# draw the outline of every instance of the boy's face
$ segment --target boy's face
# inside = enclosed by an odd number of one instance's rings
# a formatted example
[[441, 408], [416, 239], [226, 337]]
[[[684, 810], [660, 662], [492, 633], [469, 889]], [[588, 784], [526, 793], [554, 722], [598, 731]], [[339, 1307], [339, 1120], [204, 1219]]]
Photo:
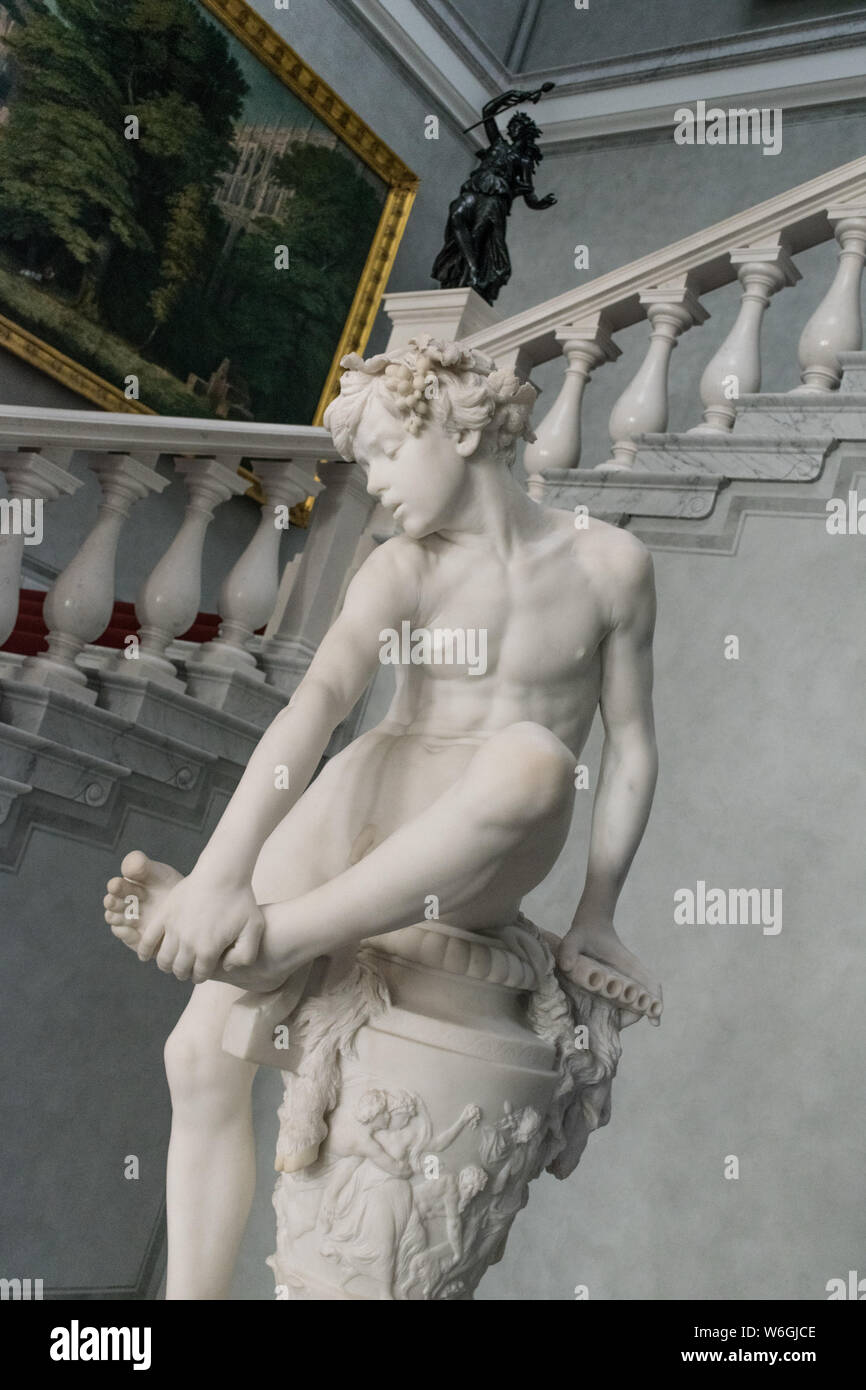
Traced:
[[399, 419], [394, 418], [376, 397], [370, 396], [355, 435], [355, 459], [366, 468], [368, 491], [390, 509], [405, 534], [413, 539], [420, 539], [443, 529], [459, 529], [460, 505], [466, 486], [467, 460], [457, 452], [458, 435], [445, 433], [434, 421], [426, 422], [420, 436], [409, 435]]

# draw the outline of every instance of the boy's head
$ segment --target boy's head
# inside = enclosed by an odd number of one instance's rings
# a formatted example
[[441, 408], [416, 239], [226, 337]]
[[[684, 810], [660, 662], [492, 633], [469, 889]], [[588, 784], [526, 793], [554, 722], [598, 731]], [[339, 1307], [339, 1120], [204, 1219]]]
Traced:
[[479, 431], [487, 448], [509, 465], [513, 460], [517, 438], [533, 439], [528, 422], [536, 396], [535, 388], [506, 371], [498, 371], [492, 361], [476, 351], [425, 336], [410, 340], [407, 347], [365, 360], [355, 353], [341, 359], [345, 370], [340, 383], [340, 395], [328, 406], [324, 419], [342, 456], [353, 459], [354, 436], [368, 402], [376, 398], [409, 435], [420, 436], [431, 423], [454, 435], [464, 431]]
[[329, 406], [323, 419], [344, 459], [355, 459], [367, 469], [368, 489], [391, 509], [406, 534], [416, 538], [456, 525], [467, 502], [467, 471], [482, 462], [506, 469], [514, 462], [517, 439], [533, 440], [528, 421], [536, 396], [534, 388], [471, 349], [425, 337], [411, 340], [405, 348], [365, 360], [354, 354], [344, 358], [340, 394]]

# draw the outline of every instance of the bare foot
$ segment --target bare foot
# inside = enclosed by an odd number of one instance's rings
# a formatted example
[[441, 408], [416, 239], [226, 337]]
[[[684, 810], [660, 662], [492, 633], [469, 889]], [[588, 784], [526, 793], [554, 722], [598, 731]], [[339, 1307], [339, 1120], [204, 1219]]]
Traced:
[[598, 926], [572, 928], [563, 939], [557, 953], [557, 964], [568, 979], [581, 988], [607, 999], [613, 1004], [638, 1016], [647, 1015], [651, 1022], [658, 1022], [663, 1008], [661, 987], [635, 954], [623, 945], [611, 923], [603, 923]]
[[321, 947], [313, 944], [305, 948], [300, 939], [276, 949], [273, 943], [277, 933], [268, 931], [269, 917], [269, 906], [263, 906], [262, 911], [266, 923], [255, 960], [251, 962], [237, 962], [234, 947], [229, 947], [223, 955], [211, 978], [254, 992], [268, 993], [278, 989], [296, 972], [309, 968], [314, 960], [321, 956]]
[[[140, 953], [140, 938], [156, 912], [161, 910], [168, 894], [184, 877], [170, 865], [149, 859], [143, 852], [135, 851], [125, 857], [121, 866], [122, 877], [111, 878], [104, 901], [105, 917], [114, 935], [144, 960], [153, 958]], [[276, 954], [270, 950], [266, 935], [261, 941], [255, 962], [241, 961], [241, 953], [234, 945], [230, 946], [208, 978], [233, 985], [241, 989], [263, 993], [270, 992], [282, 986], [289, 976], [321, 954], [320, 950], [304, 951], [296, 947]], [[188, 971], [180, 977], [188, 979]]]
[[105, 919], [116, 937], [138, 954], [141, 934], [154, 913], [160, 910], [168, 893], [180, 882], [183, 876], [170, 865], [149, 859], [142, 851], [134, 851], [125, 856], [121, 865], [121, 876], [108, 880], [106, 895], [104, 899]]

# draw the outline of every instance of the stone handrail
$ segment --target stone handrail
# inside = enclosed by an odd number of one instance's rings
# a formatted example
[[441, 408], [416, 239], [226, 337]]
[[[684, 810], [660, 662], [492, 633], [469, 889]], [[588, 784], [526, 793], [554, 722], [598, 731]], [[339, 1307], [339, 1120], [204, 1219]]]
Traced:
[[4, 450], [58, 449], [157, 455], [191, 455], [224, 459], [317, 459], [338, 457], [329, 433], [322, 427], [264, 424], [255, 422], [133, 414], [0, 405], [0, 444]]
[[[5, 642], [16, 623], [24, 543], [33, 541], [46, 504], [53, 506], [83, 484], [68, 465], [74, 453], [97, 475], [102, 495], [97, 521], [45, 598], [44, 615], [48, 630], [48, 652], [7, 662], [0, 672], [19, 683], [56, 689], [92, 705], [100, 696], [90, 665], [80, 657], [109, 624], [115, 599], [115, 563], [120, 533], [137, 501], [166, 487], [169, 479], [155, 468], [159, 457], [168, 456], [186, 483], [187, 511], [167, 551], [156, 562], [135, 600], [139, 635], [102, 670], [109, 681], [151, 682], [176, 695], [188, 694], [220, 708], [252, 708], [268, 677], [252, 637], [271, 617], [278, 595], [280, 539], [290, 507], [321, 491], [317, 467], [343, 469], [328, 432], [324, 428], [0, 405], [0, 471], [7, 480], [0, 538], [0, 643]], [[237, 473], [243, 459], [255, 470], [264, 497], [258, 529], [223, 581], [219, 602], [222, 621], [218, 636], [200, 649], [181, 672], [168, 652], [174, 640], [192, 624], [200, 607], [202, 548], [215, 508], [248, 488], [248, 481]], [[303, 635], [304, 614], [293, 615]], [[273, 690], [273, 701], [280, 704], [284, 696]]]
[[639, 303], [640, 294], [688, 275], [690, 290], [699, 296], [737, 279], [736, 268], [730, 264], [730, 253], [740, 248], [761, 245], [778, 237], [792, 255], [833, 238], [828, 212], [836, 203], [866, 203], [866, 157], [861, 157], [574, 289], [465, 337], [466, 345], [476, 347], [502, 364], [518, 353], [521, 367], [531, 368], [562, 354], [556, 330], [597, 313], [605, 313], [609, 333], [631, 326], [645, 316]]

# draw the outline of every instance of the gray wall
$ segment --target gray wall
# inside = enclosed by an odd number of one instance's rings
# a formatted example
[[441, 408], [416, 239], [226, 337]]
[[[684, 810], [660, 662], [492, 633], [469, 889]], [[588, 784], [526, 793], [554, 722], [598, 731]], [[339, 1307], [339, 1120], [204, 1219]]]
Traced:
[[[36, 821], [17, 871], [2, 874], [4, 1000], [0, 1020], [0, 1039], [4, 1064], [0, 1119], [3, 1134], [0, 1262], [4, 1277], [43, 1278], [47, 1290], [66, 1289], [72, 1298], [133, 1288], [143, 1276], [142, 1265], [149, 1242], [161, 1243], [165, 1153], [170, 1123], [170, 1108], [162, 1061], [162, 1047], [191, 990], [141, 962], [112, 936], [103, 919], [101, 902], [105, 881], [116, 873], [123, 853], [136, 845], [188, 872], [227, 799], [217, 792], [204, 813], [192, 806], [188, 825], [157, 810], [89, 816], [83, 807], [78, 836], [56, 828], [50, 805]], [[139, 1158], [140, 1176], [136, 1181], [123, 1177], [127, 1155]]]
[[[622, 937], [663, 980], [666, 1013], [658, 1031], [642, 1023], [626, 1031], [610, 1126], [592, 1138], [578, 1171], [565, 1184], [542, 1178], [516, 1225], [505, 1261], [483, 1282], [481, 1296], [499, 1299], [570, 1299], [576, 1283], [588, 1284], [591, 1299], [825, 1298], [826, 1280], [862, 1266], [866, 1204], [860, 1059], [866, 1039], [862, 1002], [862, 918], [865, 737], [855, 717], [866, 672], [859, 599], [866, 575], [862, 540], [828, 536], [822, 519], [750, 516], [735, 557], [656, 552], [659, 616], [656, 646], [656, 710], [661, 774], [650, 825], [626, 885], [617, 918]], [[673, 893], [701, 879], [717, 887], [777, 887], [783, 889], [783, 930], [765, 937], [759, 927], [674, 926]], [[591, 788], [577, 808], [572, 837], [548, 882], [525, 902], [528, 916], [555, 932], [567, 927], [583, 881]], [[726, 634], [740, 635], [740, 662], [721, 657]], [[592, 789], [601, 741], [597, 727], [587, 757]], [[740, 1180], [725, 1180], [722, 1163], [732, 1153], [740, 1160]]]

